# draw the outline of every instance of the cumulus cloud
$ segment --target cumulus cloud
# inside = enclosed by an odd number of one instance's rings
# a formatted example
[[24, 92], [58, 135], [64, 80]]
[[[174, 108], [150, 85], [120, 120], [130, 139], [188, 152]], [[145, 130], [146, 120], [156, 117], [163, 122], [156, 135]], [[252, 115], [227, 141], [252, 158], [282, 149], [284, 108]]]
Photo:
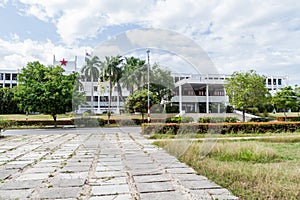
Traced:
[[[206, 51], [217, 67], [219, 72], [226, 73], [231, 73], [240, 69], [254, 69], [260, 72], [273, 71], [273, 73], [281, 72], [283, 67], [299, 65], [300, 45], [299, 35], [300, 31], [300, 4], [298, 0], [275, 1], [269, 0], [265, 1], [253, 0], [249, 1], [229, 0], [224, 1], [172, 0], [151, 0], [147, 1], [141, 0], [114, 1], [110, 0], [93, 1], [71, 0], [53, 0], [49, 1], [31, 0], [19, 0], [25, 7], [25, 13], [47, 22], [53, 23], [62, 41], [66, 44], [76, 46], [78, 41], [95, 38], [110, 26], [133, 24], [149, 28], [160, 28], [175, 31], [193, 40]], [[5, 4], [8, 0], [0, 0], [0, 6]]]
[[78, 57], [79, 64], [83, 64], [84, 57], [86, 48], [90, 50], [90, 47], [85, 47], [75, 48], [69, 49], [63, 46], [54, 44], [49, 40], [46, 42], [39, 42], [28, 39], [20, 41], [16, 35], [14, 35], [15, 40], [7, 41], [0, 39], [0, 57], [3, 59], [0, 59], [0, 66], [4, 66], [4, 68], [13, 69], [19, 69], [27, 65], [28, 62], [38, 61], [45, 65], [53, 65], [53, 55], [55, 54], [57, 59], [62, 59], [64, 58], [68, 60], [74, 60], [74, 55], [83, 55]]

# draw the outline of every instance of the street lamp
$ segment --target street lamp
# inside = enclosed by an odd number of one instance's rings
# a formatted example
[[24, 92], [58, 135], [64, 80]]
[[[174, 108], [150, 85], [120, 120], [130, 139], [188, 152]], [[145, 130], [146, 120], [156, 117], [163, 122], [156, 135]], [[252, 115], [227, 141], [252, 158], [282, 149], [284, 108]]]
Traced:
[[148, 118], [148, 123], [150, 123], [150, 118], [151, 120], [150, 115], [150, 60], [149, 56], [150, 52], [149, 48], [146, 52], [148, 57], [148, 116], [147, 120]]

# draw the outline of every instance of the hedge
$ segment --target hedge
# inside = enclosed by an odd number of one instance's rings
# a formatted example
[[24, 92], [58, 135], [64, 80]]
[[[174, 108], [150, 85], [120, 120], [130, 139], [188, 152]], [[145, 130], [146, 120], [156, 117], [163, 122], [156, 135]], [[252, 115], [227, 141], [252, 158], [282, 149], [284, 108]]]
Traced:
[[164, 124], [160, 123], [142, 124], [142, 134], [153, 134], [157, 133], [164, 134], [174, 134], [195, 133], [199, 134], [210, 133], [230, 134], [231, 133], [258, 133], [275, 132], [273, 133], [282, 132], [292, 132], [300, 130], [300, 122], [262, 122], [260, 123], [249, 122], [245, 123], [189, 123], [185, 124], [169, 123]]
[[[100, 118], [82, 117], [84, 118], [79, 118], [63, 120], [57, 120], [57, 125], [61, 126], [66, 125], [75, 125], [79, 127], [102, 127], [109, 123], [107, 119]], [[7, 127], [16, 126], [52, 126], [54, 125], [54, 121], [50, 119], [48, 120], [0, 120], [0, 126], [3, 129]], [[140, 125], [147, 122], [147, 119], [141, 120], [143, 119], [117, 119], [111, 118], [110, 120], [110, 124], [116, 124], [122, 126], [133, 126]], [[160, 123], [164, 123], [166, 119], [160, 118], [155, 118], [157, 119], [152, 119], [151, 122]]]
[[300, 115], [299, 117], [288, 116], [286, 117], [283, 116], [275, 118], [278, 120], [276, 121], [286, 121], [293, 122], [298, 121], [299, 123], [300, 119]]

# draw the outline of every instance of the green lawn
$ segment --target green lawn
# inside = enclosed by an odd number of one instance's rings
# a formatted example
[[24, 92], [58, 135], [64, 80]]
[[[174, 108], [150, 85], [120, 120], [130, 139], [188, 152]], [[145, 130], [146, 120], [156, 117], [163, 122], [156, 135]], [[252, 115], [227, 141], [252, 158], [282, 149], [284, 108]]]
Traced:
[[[176, 156], [182, 161], [193, 167], [198, 173], [206, 176], [213, 181], [230, 190], [235, 195], [243, 199], [299, 199], [300, 195], [300, 133], [292, 136], [273, 138], [263, 138], [247, 140], [219, 141], [215, 144], [202, 142], [172, 141], [156, 141], [155, 144], [165, 148], [167, 151]], [[206, 150], [212, 146], [211, 152]], [[203, 158], [203, 152], [207, 152]]]

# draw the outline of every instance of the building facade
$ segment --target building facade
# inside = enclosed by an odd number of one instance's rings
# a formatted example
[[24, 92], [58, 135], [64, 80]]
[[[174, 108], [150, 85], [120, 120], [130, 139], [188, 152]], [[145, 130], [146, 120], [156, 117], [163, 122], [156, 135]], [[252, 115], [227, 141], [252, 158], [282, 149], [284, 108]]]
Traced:
[[16, 86], [17, 86], [17, 80], [18, 70], [6, 69], [0, 69], [0, 88], [6, 87], [7, 88], [12, 88]]
[[[214, 74], [203, 75], [187, 74], [177, 74], [173, 73], [173, 78], [175, 86], [173, 89], [173, 96], [171, 100], [166, 100], [174, 106], [178, 106], [178, 109], [181, 114], [186, 113], [220, 113], [225, 112], [225, 108], [228, 104], [229, 99], [226, 93], [224, 85], [226, 84], [226, 79], [230, 78], [230, 75]], [[81, 79], [80, 91], [85, 92], [86, 99], [86, 103], [78, 107], [77, 113], [82, 113], [87, 111], [100, 114], [110, 111], [114, 113], [119, 113], [123, 110], [123, 106], [127, 97], [130, 95], [129, 91], [124, 88], [122, 90], [122, 96], [118, 93], [117, 86], [113, 86], [111, 101], [111, 106], [109, 109], [109, 83], [96, 80], [92, 81], [89, 79], [85, 79], [83, 75]], [[288, 86], [288, 80], [287, 76], [267, 76], [265, 80], [265, 84], [269, 91], [273, 95], [282, 88]], [[0, 69], [0, 88], [5, 87], [11, 88], [17, 86], [17, 80], [18, 70], [4, 69]], [[53, 65], [62, 65], [62, 67], [66, 68], [66, 75], [74, 71], [78, 71], [76, 64], [76, 56], [74, 61], [57, 61], [54, 56], [53, 61]]]

